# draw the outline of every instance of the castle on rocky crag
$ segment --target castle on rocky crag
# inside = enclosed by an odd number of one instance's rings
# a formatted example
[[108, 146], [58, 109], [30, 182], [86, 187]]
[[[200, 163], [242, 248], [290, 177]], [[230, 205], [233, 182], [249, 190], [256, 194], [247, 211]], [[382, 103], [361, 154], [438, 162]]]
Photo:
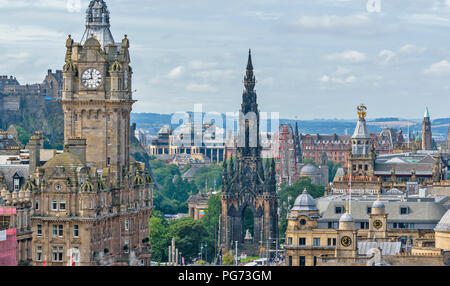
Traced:
[[65, 62], [62, 73], [62, 89], [60, 101], [64, 112], [64, 151], [41, 165], [40, 153], [42, 138], [34, 135], [29, 142], [29, 175], [19, 189], [11, 192], [4, 187], [1, 193], [6, 205], [26, 208], [29, 212], [31, 239], [25, 251], [31, 254], [31, 264], [37, 266], [46, 265], [53, 266], [76, 265], [84, 266], [101, 265], [150, 265], [151, 251], [149, 240], [149, 219], [153, 206], [153, 181], [143, 163], [137, 162], [130, 158], [130, 112], [135, 101], [132, 96], [132, 70], [130, 66], [129, 41], [126, 34], [120, 44], [115, 42], [110, 31], [110, 15], [105, 2], [101, 0], [92, 0], [86, 13], [86, 31], [80, 43], [75, 43], [70, 35], [67, 40]]

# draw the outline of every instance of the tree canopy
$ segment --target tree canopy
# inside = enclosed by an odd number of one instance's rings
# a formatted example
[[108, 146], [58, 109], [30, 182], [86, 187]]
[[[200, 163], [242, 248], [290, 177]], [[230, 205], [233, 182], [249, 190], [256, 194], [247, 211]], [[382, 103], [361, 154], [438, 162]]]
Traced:
[[313, 184], [310, 178], [306, 177], [300, 177], [298, 181], [294, 184], [292, 186], [282, 185], [281, 189], [278, 193], [279, 206], [281, 210], [280, 216], [279, 227], [279, 232], [280, 238], [284, 238], [286, 230], [287, 224], [287, 214], [293, 206], [296, 198], [306, 189], [310, 195], [316, 198], [323, 196], [324, 192], [324, 186], [318, 185]]

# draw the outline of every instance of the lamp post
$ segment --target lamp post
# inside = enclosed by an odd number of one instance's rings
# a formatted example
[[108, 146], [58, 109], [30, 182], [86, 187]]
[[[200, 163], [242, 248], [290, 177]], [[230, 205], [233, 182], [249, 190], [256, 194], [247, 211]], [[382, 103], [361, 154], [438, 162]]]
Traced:
[[208, 258], [207, 253], [208, 255], [207, 251], [208, 253], [207, 243], [205, 243], [205, 247], [206, 251], [205, 253], [206, 259], [205, 257], [206, 262], [208, 262]]
[[201, 244], [200, 249], [201, 250], [200, 253], [200, 261], [202, 261], [202, 256], [203, 252], [202, 254], [203, 248], [203, 244]]
[[235, 265], [237, 266], [238, 265], [237, 254], [238, 250], [237, 245], [238, 245], [238, 241], [235, 241]]
[[276, 257], [275, 257], [277, 260], [278, 256], [278, 238], [274, 238], [276, 239], [274, 241], [276, 245]]

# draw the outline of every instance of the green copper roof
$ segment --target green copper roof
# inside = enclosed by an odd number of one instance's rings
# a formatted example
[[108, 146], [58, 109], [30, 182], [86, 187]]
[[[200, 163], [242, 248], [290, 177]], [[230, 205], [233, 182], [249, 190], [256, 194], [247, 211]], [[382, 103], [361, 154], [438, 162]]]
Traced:
[[429, 116], [430, 118], [428, 109], [427, 107], [424, 115], [425, 118], [429, 118]]

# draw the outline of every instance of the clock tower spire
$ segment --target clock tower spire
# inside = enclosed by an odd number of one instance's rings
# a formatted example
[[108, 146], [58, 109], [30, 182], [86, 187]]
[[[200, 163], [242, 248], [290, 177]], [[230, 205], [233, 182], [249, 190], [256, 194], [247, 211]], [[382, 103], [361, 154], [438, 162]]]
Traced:
[[129, 170], [130, 115], [134, 102], [131, 89], [132, 71], [130, 64], [129, 46], [129, 38], [125, 35], [121, 44], [115, 44], [109, 30], [109, 12], [104, 1], [100, 0], [91, 1], [87, 13], [87, 21], [85, 33], [80, 43], [74, 43], [70, 36], [66, 42], [66, 62], [63, 69], [63, 80], [62, 103], [64, 114], [64, 130], [65, 144], [72, 138], [83, 138], [87, 139], [86, 162], [94, 164], [98, 169], [111, 173], [111, 184], [120, 186]]

